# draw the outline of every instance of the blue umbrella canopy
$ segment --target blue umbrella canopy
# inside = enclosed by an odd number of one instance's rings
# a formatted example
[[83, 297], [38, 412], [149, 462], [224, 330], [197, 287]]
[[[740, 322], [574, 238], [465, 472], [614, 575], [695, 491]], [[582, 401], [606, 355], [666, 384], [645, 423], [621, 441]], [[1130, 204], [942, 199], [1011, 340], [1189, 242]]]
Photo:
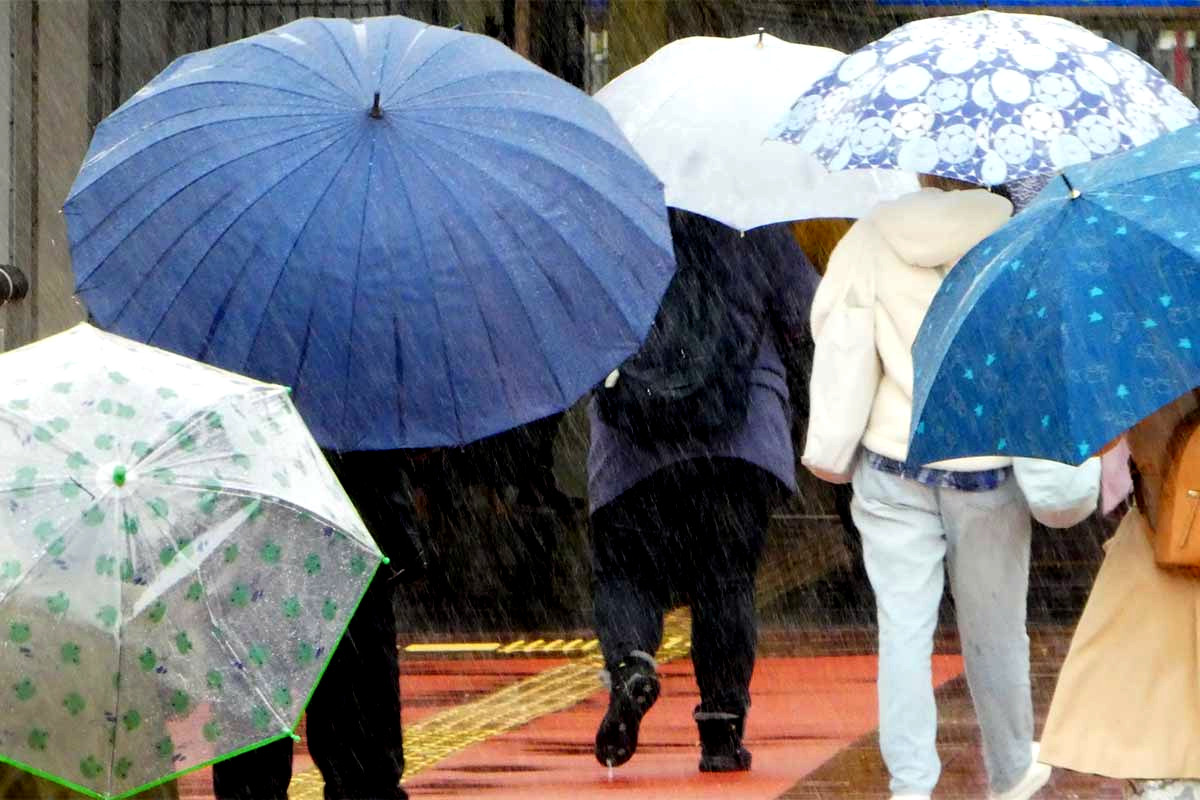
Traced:
[[830, 169], [888, 168], [930, 173], [983, 185], [1000, 185], [1126, 150], [1197, 120], [1198, 108], [1155, 69], [1133, 53], [1069, 21], [1051, 16], [986, 11], [914, 20], [849, 55], [805, 92], [773, 134], [811, 151]]
[[922, 464], [960, 456], [1003, 454], [1038, 457], [1079, 464], [1129, 427], [1200, 383], [1200, 126], [1190, 126], [1121, 155], [1072, 168], [1048, 184], [1029, 207], [966, 255], [950, 272], [929, 310], [914, 346], [915, 386], [910, 461]]
[[636, 349], [647, 332], [675, 266], [661, 187], [598, 103], [489, 38], [390, 17], [360, 20], [304, 19], [256, 36], [178, 59], [100, 125], [65, 205], [78, 294], [102, 328], [293, 389], [296, 403], [321, 446], [343, 450], [454, 445], [478, 439], [566, 408]]

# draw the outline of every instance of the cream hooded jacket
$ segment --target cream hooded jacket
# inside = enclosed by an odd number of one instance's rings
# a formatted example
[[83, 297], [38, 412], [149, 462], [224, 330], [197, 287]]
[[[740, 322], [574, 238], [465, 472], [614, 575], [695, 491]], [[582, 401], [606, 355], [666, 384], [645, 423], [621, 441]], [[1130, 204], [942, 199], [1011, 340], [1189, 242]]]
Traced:
[[[897, 461], [906, 461], [912, 410], [913, 376], [912, 347], [927, 310], [948, 270], [972, 247], [1002, 226], [1013, 211], [1010, 202], [984, 190], [951, 191], [925, 189], [881, 205], [854, 225], [835, 249], [814, 298], [811, 319], [815, 348], [810, 390], [810, 415], [803, 464], [820, 477], [837, 483], [850, 481], [860, 446]], [[983, 457], [939, 462], [928, 466], [949, 470], [983, 470], [1011, 465], [1033, 516], [1044, 525], [1062, 529], [1081, 522], [1097, 508], [1101, 465], [1096, 457], [1077, 467], [1036, 459]]]
[[[1013, 212], [1009, 200], [984, 190], [943, 191], [929, 187], [882, 204], [853, 225], [834, 250], [813, 301], [811, 319], [815, 348], [810, 394], [810, 417], [803, 464], [823, 479], [844, 482], [850, 478], [860, 446], [900, 462], [906, 460], [912, 411], [913, 376], [912, 347], [924, 316], [949, 268], [968, 250], [1002, 226]], [[988, 457], [941, 462], [929, 466], [950, 470], [982, 470], [1010, 465], [1011, 459]]]

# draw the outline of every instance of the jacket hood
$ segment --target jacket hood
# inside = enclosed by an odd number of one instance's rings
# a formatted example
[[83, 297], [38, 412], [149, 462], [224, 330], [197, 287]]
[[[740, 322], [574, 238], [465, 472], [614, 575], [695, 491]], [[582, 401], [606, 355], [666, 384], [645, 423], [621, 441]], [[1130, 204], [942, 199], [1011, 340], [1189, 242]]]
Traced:
[[922, 267], [938, 267], [951, 264], [982, 240], [1001, 227], [1012, 213], [1013, 206], [1007, 199], [983, 189], [947, 191], [935, 188], [925, 188], [879, 205], [867, 216], [901, 259], [910, 264]]

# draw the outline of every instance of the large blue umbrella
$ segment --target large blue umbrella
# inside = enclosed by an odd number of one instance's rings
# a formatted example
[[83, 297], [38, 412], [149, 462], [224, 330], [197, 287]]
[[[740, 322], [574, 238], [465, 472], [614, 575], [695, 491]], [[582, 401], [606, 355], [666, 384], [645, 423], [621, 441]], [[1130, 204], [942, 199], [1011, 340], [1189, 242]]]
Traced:
[[916, 464], [954, 457], [990, 454], [1024, 455], [1078, 464], [1137, 422], [1200, 383], [1200, 127], [1192, 125], [1128, 153], [1069, 169], [1045, 188], [1029, 207], [966, 255], [951, 271], [932, 304], [915, 344], [914, 430], [908, 459]]
[[926, 18], [909, 23], [849, 55], [801, 96], [772, 135], [810, 150], [830, 169], [888, 168], [930, 173], [992, 187], [1128, 149], [1195, 121], [1200, 114], [1193, 103], [1137, 55], [1073, 23], [1053, 16], [982, 11], [957, 16]]
[[295, 400], [321, 446], [343, 449], [443, 446], [471, 441], [566, 408], [640, 346], [675, 267], [661, 187], [598, 103], [489, 38], [390, 17], [360, 20], [304, 19], [263, 34], [178, 59], [100, 125], [65, 206], [78, 292], [101, 327], [263, 380], [293, 386]]

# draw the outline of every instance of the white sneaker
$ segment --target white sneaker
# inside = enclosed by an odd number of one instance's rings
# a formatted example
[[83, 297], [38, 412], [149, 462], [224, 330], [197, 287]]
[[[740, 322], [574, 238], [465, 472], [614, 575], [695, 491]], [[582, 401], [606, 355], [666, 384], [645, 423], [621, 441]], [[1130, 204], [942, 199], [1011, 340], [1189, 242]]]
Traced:
[[1049, 765], [1043, 764], [1038, 762], [1040, 747], [1038, 742], [1033, 742], [1031, 746], [1032, 756], [1032, 763], [1014, 787], [1002, 793], [989, 793], [988, 800], [1029, 800], [1047, 783], [1051, 775], [1052, 769]]

